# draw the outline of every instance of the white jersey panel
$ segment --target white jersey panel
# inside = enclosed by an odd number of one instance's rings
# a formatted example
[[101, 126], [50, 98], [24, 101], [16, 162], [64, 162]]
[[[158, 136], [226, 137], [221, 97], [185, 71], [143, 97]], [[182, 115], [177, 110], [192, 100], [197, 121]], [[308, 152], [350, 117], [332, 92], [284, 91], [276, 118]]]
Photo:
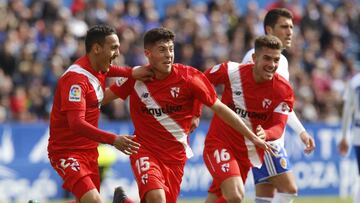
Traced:
[[104, 93], [100, 83], [98, 79], [92, 74], [80, 66], [76, 64], [74, 64], [70, 66], [63, 74], [64, 75], [69, 72], [75, 72], [79, 74], [85, 75], [86, 76], [93, 87], [95, 91], [99, 103], [99, 107], [100, 109], [100, 105], [104, 97]]
[[[236, 94], [239, 92], [243, 92], [241, 78], [240, 79], [239, 67], [239, 63], [232, 62], [228, 62], [227, 64], [228, 70], [228, 76], [230, 80], [230, 83], [232, 91], [233, 102], [235, 106], [235, 107], [239, 107], [243, 109], [246, 109], [245, 102], [245, 98], [244, 100], [243, 94]], [[255, 145], [246, 137], [244, 137], [245, 142], [247, 149], [250, 162], [256, 167], [260, 167], [262, 163], [261, 162], [259, 157], [258, 156]], [[252, 130], [252, 126], [249, 119], [242, 119], [248, 128]]]
[[[181, 143], [184, 147], [186, 154], [186, 158], [190, 158], [194, 155], [187, 141], [187, 134], [186, 134], [184, 129], [180, 126], [170, 117], [165, 113], [163, 113], [159, 116], [154, 116], [154, 117], [159, 123], [161, 125], [171, 134], [175, 137], [177, 141]], [[159, 109], [162, 107], [157, 104], [157, 102], [151, 97], [150, 93], [146, 98], [142, 97], [143, 94], [148, 93], [149, 93], [149, 91], [144, 83], [140, 81], [136, 81], [135, 84], [135, 90], [139, 98], [141, 98], [141, 102], [145, 104], [145, 106], [149, 109]]]

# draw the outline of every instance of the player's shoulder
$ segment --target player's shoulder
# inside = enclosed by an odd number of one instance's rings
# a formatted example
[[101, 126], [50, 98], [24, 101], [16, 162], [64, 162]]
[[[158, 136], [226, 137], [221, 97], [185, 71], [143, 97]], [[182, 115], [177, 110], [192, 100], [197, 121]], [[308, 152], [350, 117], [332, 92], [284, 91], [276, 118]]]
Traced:
[[225, 62], [215, 65], [212, 67], [211, 68], [210, 73], [212, 73], [216, 72], [222, 68], [226, 68], [228, 70], [237, 70], [241, 67], [245, 65], [248, 65], [246, 64], [242, 64], [237, 62], [231, 61], [225, 61]]
[[284, 96], [284, 95], [293, 94], [293, 90], [291, 85], [288, 80], [287, 81], [284, 77], [277, 73], [276, 72], [274, 76], [274, 80], [276, 87], [278, 93]]
[[87, 81], [89, 79], [84, 75], [76, 72], [70, 71], [68, 71], [64, 73], [61, 77], [59, 81], [59, 82], [63, 82], [78, 83]]
[[180, 70], [187, 70], [192, 71], [196, 70], [194, 71], [198, 70], [196, 68], [189, 65], [187, 65], [179, 63], [174, 63], [173, 66], [173, 68]]
[[190, 76], [201, 74], [204, 74], [201, 71], [191, 66], [183, 64], [178, 63], [174, 63], [173, 66], [174, 69], [177, 74], [183, 76], [189, 77]]

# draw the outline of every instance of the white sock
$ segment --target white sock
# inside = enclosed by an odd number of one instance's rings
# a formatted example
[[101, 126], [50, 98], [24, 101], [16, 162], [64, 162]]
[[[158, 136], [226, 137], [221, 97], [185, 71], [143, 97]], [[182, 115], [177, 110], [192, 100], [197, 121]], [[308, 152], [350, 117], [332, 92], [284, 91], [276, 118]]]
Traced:
[[353, 199], [353, 203], [359, 203], [360, 201], [360, 177], [358, 177], [358, 180], [356, 185], [355, 188]]
[[256, 196], [255, 199], [255, 203], [271, 203], [272, 199], [273, 198], [265, 197], [260, 197]]
[[276, 192], [278, 193], [275, 193], [273, 200], [272, 199], [271, 203], [292, 203], [294, 199], [297, 195], [296, 194], [282, 193]]

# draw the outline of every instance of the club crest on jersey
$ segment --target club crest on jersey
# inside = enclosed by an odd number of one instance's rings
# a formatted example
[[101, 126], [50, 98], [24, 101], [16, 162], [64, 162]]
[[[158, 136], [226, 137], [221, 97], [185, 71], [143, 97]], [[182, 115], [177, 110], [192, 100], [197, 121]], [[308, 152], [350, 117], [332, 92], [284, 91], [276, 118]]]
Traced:
[[272, 102], [270, 99], [264, 98], [264, 101], [263, 99], [262, 104], [263, 108], [268, 109], [270, 106]]
[[69, 96], [69, 101], [76, 102], [80, 102], [81, 100], [81, 87], [78, 85], [73, 85], [70, 87]]
[[181, 87], [172, 87], [170, 91], [171, 94], [173, 98], [177, 98], [179, 96], [180, 88]]

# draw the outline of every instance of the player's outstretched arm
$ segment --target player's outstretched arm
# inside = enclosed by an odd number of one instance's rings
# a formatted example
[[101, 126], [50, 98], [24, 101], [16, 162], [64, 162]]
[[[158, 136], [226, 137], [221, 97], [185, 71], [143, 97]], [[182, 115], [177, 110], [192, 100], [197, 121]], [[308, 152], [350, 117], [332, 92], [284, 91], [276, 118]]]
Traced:
[[349, 148], [349, 144], [346, 138], [344, 136], [340, 141], [338, 145], [338, 149], [340, 154], [343, 156], [345, 156], [348, 152]]
[[270, 144], [267, 143], [259, 137], [252, 132], [238, 116], [237, 114], [219, 100], [217, 99], [213, 106], [210, 107], [221, 119], [233, 128], [244, 136], [246, 137], [257, 146], [271, 153], [273, 153]]
[[306, 154], [310, 154], [313, 150], [314, 152], [314, 150], [316, 146], [315, 147], [315, 142], [312, 136], [311, 136], [305, 131], [301, 132], [299, 136], [301, 137], [300, 138], [305, 146], [304, 153]]
[[119, 98], [116, 94], [111, 91], [110, 88], [106, 88], [104, 95], [104, 97], [101, 103], [103, 105], [105, 105], [118, 98]]
[[356, 94], [355, 90], [350, 86], [352, 85], [348, 85], [346, 90], [344, 94], [344, 99], [342, 119], [341, 129], [342, 133], [342, 137], [338, 145], [338, 149], [340, 154], [344, 156], [348, 153], [349, 147], [349, 141], [348, 143], [349, 137], [349, 130], [354, 117], [353, 116], [354, 113], [356, 108], [355, 107], [356, 105], [354, 101], [355, 101]]
[[297, 135], [298, 135], [305, 146], [304, 153], [308, 154], [312, 152], [315, 148], [315, 142], [312, 136], [309, 135], [302, 124], [294, 111], [293, 111], [289, 113], [288, 120], [287, 124], [292, 128]]
[[143, 66], [135, 66], [132, 70], [132, 77], [137, 80], [146, 81], [150, 81], [154, 77], [154, 73], [153, 72], [149, 66], [150, 65], [147, 65]]
[[148, 81], [152, 79], [153, 75], [154, 75], [152, 71], [149, 67], [148, 65], [140, 66], [135, 66], [134, 68], [117, 66], [113, 65], [109, 70], [107, 77], [131, 77], [134, 79], [144, 81]]
[[74, 131], [75, 133], [83, 136], [100, 143], [108, 144], [112, 145], [124, 153], [130, 155], [137, 152], [140, 146], [140, 144], [131, 140], [135, 137], [128, 135], [118, 136], [110, 132], [107, 132], [96, 127], [88, 123], [85, 119], [85, 111], [67, 111], [67, 117], [70, 129]]

